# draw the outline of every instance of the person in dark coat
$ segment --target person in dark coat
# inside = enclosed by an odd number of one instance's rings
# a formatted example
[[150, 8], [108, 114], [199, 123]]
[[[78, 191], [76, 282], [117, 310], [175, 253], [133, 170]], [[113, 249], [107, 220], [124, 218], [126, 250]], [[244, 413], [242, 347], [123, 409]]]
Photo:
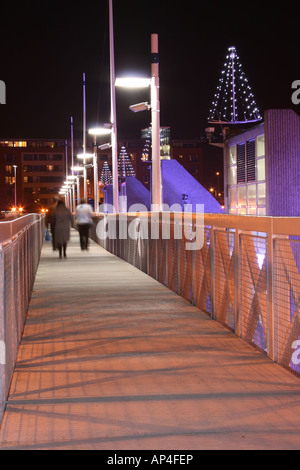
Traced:
[[63, 201], [60, 198], [57, 203], [57, 206], [53, 213], [53, 217], [55, 226], [55, 244], [59, 252], [59, 258], [62, 258], [62, 251], [65, 258], [66, 258], [66, 252], [67, 244], [70, 238], [71, 217], [71, 213], [69, 209], [65, 205]]
[[52, 242], [53, 250], [56, 250], [55, 237], [55, 224], [53, 216], [54, 210], [55, 210], [57, 205], [58, 199], [57, 197], [54, 197], [54, 203], [49, 209], [46, 215], [45, 221], [46, 227], [47, 230], [49, 225], [50, 225], [51, 236]]

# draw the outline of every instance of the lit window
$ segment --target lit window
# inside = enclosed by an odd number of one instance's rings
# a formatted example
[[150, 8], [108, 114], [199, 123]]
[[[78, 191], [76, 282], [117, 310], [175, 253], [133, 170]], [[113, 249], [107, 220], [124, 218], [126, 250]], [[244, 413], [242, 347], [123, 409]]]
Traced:
[[266, 216], [266, 208], [264, 207], [262, 208], [258, 208], [258, 215], [261, 216]]
[[238, 189], [238, 206], [246, 206], [246, 186], [239, 186]]
[[13, 145], [15, 147], [27, 147], [27, 142], [25, 141], [15, 141]]
[[263, 135], [256, 137], [256, 156], [258, 157], [265, 156], [265, 136]]
[[256, 184], [252, 184], [247, 186], [247, 190], [248, 202], [247, 200], [248, 206], [256, 207]]
[[247, 210], [247, 214], [250, 215], [256, 215], [256, 207], [248, 207]]
[[237, 203], [236, 191], [236, 187], [234, 187], [229, 189], [229, 205], [232, 207], [236, 207]]
[[235, 166], [229, 168], [228, 180], [228, 184], [231, 185], [236, 185], [237, 183], [237, 167]]
[[229, 148], [229, 164], [232, 165], [237, 163], [237, 147], [235, 146]]
[[257, 160], [257, 181], [264, 181], [265, 179], [265, 158], [262, 158]]
[[264, 183], [257, 185], [258, 199], [258, 205], [265, 205], [266, 203], [266, 184]]

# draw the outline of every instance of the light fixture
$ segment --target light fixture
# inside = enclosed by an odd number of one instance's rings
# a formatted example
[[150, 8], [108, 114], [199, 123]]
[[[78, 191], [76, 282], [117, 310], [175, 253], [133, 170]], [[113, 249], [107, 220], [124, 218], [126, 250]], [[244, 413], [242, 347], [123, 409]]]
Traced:
[[130, 110], [136, 113], [139, 112], [144, 111], [148, 110], [147, 111], [151, 109], [151, 105], [148, 104], [148, 102], [141, 102], [143, 103], [134, 104], [136, 105], [131, 105], [129, 108]]
[[88, 158], [93, 158], [94, 156], [94, 154], [84, 153], [80, 154], [78, 154], [77, 157], [78, 159], [82, 159], [84, 160]]
[[105, 144], [100, 145], [97, 147], [101, 150], [106, 150], [112, 147], [113, 146], [109, 143], [105, 143]]
[[85, 168], [80, 166], [76, 166], [71, 168], [72, 170], [73, 171], [77, 172], [85, 170], [83, 169]]
[[151, 83], [151, 79], [149, 78], [135, 77], [119, 77], [121, 78], [116, 78], [115, 85], [116, 87], [133, 88], [145, 88], [149, 87]]
[[103, 136], [110, 135], [111, 133], [111, 128], [105, 127], [101, 127], [103, 128], [93, 128], [89, 129], [88, 133], [91, 135], [98, 136]]

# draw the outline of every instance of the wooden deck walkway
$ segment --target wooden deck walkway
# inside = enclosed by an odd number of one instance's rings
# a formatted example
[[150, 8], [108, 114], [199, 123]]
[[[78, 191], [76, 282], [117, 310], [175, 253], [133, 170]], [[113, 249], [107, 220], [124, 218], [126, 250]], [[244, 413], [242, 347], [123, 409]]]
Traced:
[[0, 449], [173, 450], [227, 449], [300, 449], [300, 380], [272, 362], [187, 302], [148, 276], [110, 254], [91, 241], [90, 250], [81, 252], [77, 233], [72, 230], [72, 238], [67, 251], [67, 259], [59, 260], [57, 252], [53, 252], [49, 243], [44, 244], [31, 303], [0, 433]]

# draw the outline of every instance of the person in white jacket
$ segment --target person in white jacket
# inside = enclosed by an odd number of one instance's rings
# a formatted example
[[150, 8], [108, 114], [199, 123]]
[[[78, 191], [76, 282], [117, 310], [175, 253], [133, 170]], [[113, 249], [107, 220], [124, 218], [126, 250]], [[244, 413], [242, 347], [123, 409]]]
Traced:
[[92, 216], [93, 214], [91, 206], [87, 204], [85, 199], [82, 199], [80, 205], [76, 209], [75, 216], [75, 220], [77, 224], [80, 238], [80, 242], [81, 250], [87, 250], [89, 241], [89, 230], [92, 223]]

